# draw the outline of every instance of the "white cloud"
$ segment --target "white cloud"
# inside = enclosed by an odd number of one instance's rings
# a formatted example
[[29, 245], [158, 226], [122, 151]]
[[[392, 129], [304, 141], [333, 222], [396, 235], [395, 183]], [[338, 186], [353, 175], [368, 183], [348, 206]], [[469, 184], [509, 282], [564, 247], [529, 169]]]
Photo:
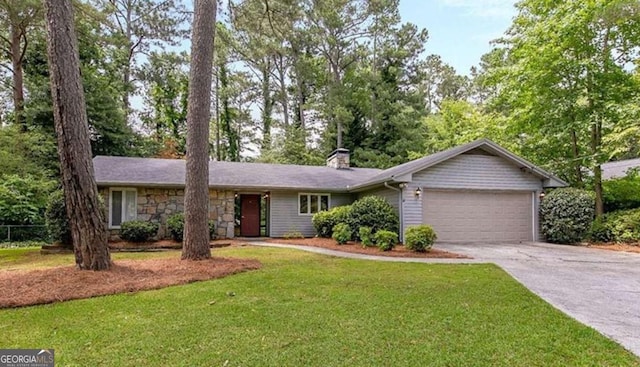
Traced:
[[438, 0], [443, 6], [452, 7], [463, 9], [465, 10], [465, 14], [469, 16], [489, 18], [510, 18], [514, 16], [516, 12], [514, 6], [516, 0]]

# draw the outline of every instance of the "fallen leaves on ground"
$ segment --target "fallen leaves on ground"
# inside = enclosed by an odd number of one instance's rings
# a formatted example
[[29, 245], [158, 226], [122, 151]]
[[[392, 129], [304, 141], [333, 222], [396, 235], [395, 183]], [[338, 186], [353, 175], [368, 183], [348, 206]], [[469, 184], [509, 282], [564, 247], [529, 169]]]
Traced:
[[603, 249], [613, 251], [629, 252], [636, 253], [640, 253], [640, 246], [638, 245], [611, 243], [609, 244], [589, 244], [588, 247], [592, 248]]

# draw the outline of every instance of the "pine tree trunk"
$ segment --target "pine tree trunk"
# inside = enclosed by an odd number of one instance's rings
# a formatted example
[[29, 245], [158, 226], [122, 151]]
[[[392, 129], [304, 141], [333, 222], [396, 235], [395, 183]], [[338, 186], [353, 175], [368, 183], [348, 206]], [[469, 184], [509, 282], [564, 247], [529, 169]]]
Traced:
[[20, 127], [21, 131], [26, 131], [27, 129], [26, 122], [24, 118], [24, 97], [23, 74], [22, 62], [23, 54], [20, 43], [21, 37], [21, 33], [17, 25], [11, 25], [11, 53], [13, 76], [13, 98], [14, 106], [15, 124]]
[[92, 270], [104, 270], [109, 268], [111, 264], [107, 241], [107, 231], [102, 211], [100, 207], [92, 162], [85, 99], [80, 74], [78, 47], [74, 26], [73, 8], [70, 0], [45, 0], [48, 53], [55, 126], [67, 215], [70, 224], [77, 266], [81, 269]]
[[268, 58], [263, 65], [262, 72], [262, 80], [261, 82], [262, 86], [263, 108], [263, 114], [262, 118], [263, 128], [263, 138], [261, 148], [262, 152], [269, 150], [271, 147], [271, 133], [272, 111], [273, 104], [271, 96], [270, 85], [270, 71], [269, 73], [270, 63]]
[[209, 131], [214, 36], [216, 13], [216, 0], [196, 0], [194, 6], [194, 15], [192, 37], [187, 119], [187, 149], [185, 201], [185, 228], [182, 259], [195, 260], [206, 259], [212, 257], [209, 245], [208, 210], [209, 196], [208, 187], [209, 165]]
[[286, 80], [286, 72], [282, 54], [279, 54], [277, 59], [278, 71], [280, 90], [280, 101], [283, 111], [283, 121], [285, 128], [288, 128], [290, 123], [289, 120], [289, 108], [287, 87]]

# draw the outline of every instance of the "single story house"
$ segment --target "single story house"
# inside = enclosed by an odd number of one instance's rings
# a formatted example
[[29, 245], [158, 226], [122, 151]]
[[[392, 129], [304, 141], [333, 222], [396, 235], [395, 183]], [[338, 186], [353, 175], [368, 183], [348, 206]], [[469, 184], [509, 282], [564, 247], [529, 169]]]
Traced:
[[[225, 238], [256, 236], [282, 237], [289, 232], [299, 232], [306, 236], [316, 235], [310, 219], [315, 212], [350, 203], [363, 196], [377, 195], [385, 198], [398, 213], [401, 225], [400, 236], [408, 226], [426, 223], [434, 227], [440, 241], [533, 241], [538, 239], [538, 206], [544, 189], [566, 186], [565, 182], [487, 139], [482, 139], [384, 170], [349, 167], [349, 150], [339, 148], [328, 157], [326, 166], [311, 166], [211, 161], [209, 181], [209, 218], [216, 222], [218, 235]], [[160, 223], [159, 237], [166, 236], [166, 219], [171, 215], [184, 210], [185, 160], [97, 156], [94, 160], [95, 177], [108, 209], [108, 227], [115, 232], [123, 221], [137, 219]]]
[[609, 162], [605, 163], [601, 165], [602, 173], [602, 179], [605, 180], [625, 177], [628, 172], [634, 169], [640, 170], [640, 158], [634, 158], [636, 159], [631, 159]]

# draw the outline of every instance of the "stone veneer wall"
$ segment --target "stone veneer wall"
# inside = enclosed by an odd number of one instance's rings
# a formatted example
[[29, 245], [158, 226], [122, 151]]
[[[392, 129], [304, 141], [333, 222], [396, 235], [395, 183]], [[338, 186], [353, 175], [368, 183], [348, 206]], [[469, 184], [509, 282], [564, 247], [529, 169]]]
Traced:
[[[161, 239], [170, 237], [166, 224], [167, 218], [176, 213], [184, 212], [184, 189], [179, 189], [145, 188], [137, 188], [137, 220], [150, 221], [159, 224], [159, 230], [157, 238]], [[234, 225], [235, 193], [229, 190], [221, 190], [209, 189], [209, 220], [216, 222], [216, 229], [218, 238], [230, 238], [234, 237]], [[110, 207], [109, 198], [109, 188], [102, 188], [100, 191], [104, 198], [106, 208]], [[110, 235], [111, 239], [118, 239], [119, 229], [110, 229]], [[108, 216], [108, 209], [104, 216]]]

